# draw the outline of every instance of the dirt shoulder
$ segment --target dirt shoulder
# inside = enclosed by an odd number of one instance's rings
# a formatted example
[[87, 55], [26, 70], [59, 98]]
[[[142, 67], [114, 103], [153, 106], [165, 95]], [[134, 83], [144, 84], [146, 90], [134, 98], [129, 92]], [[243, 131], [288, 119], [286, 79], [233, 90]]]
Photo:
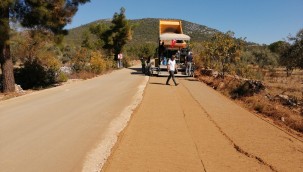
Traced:
[[282, 130], [269, 122], [265, 121], [244, 109], [202, 83], [195, 80], [177, 78], [181, 84], [177, 87], [164, 85], [166, 78], [156, 77], [151, 77], [141, 104], [136, 110], [128, 126], [120, 135], [119, 140], [112, 152], [112, 154], [101, 171], [303, 171], [303, 146], [302, 139], [294, 136]]

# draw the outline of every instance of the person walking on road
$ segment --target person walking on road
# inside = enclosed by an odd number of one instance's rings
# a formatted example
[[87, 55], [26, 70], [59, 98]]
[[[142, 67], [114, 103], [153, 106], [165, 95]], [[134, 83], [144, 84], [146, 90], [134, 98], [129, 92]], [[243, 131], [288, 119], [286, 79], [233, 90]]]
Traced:
[[146, 70], [145, 72], [146, 66], [146, 62], [144, 57], [141, 57], [140, 59], [142, 68], [142, 73], [145, 74]]
[[118, 68], [122, 68], [123, 67], [122, 58], [123, 60], [123, 55], [124, 54], [120, 53], [119, 52], [117, 62], [117, 66]]
[[169, 82], [172, 77], [172, 79], [176, 87], [178, 84], [177, 82], [176, 84], [174, 73], [176, 69], [176, 63], [175, 56], [172, 56], [171, 59], [170, 58], [167, 65], [167, 69], [169, 73], [169, 75], [166, 82], [166, 85], [170, 85]]

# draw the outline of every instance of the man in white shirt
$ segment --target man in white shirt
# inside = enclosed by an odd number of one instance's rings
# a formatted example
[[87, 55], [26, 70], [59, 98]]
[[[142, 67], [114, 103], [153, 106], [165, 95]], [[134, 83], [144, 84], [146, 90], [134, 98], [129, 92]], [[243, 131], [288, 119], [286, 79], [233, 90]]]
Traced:
[[169, 73], [169, 75], [166, 82], [166, 85], [170, 85], [169, 82], [169, 81], [172, 77], [174, 84], [175, 82], [175, 87], [176, 85], [177, 87], [178, 83], [176, 83], [175, 79], [174, 74], [176, 67], [176, 63], [174, 54], [171, 58], [171, 60], [170, 58], [167, 65], [167, 69]]

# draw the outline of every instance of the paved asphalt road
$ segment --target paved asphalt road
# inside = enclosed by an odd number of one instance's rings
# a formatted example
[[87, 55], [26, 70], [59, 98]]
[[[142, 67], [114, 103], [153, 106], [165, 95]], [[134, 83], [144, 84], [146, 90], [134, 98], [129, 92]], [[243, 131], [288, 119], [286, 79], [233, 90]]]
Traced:
[[29, 172], [80, 171], [93, 171], [100, 168], [105, 157], [109, 154], [109, 150], [114, 143], [118, 133], [122, 130], [129, 118], [132, 111], [140, 101], [148, 78], [139, 73], [134, 69], [123, 69], [89, 80], [72, 83], [62, 86], [41, 91], [4, 101], [0, 102], [0, 171], [12, 172], [17, 171]]

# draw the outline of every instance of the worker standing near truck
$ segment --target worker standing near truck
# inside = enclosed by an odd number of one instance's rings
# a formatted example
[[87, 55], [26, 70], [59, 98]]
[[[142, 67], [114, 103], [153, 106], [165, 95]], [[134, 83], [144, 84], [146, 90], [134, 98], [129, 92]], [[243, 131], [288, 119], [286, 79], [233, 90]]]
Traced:
[[143, 57], [140, 58], [142, 69], [142, 73], [145, 74], [146, 64], [145, 58]]
[[192, 74], [192, 69], [193, 57], [192, 52], [189, 52], [188, 56], [186, 58], [186, 74], [187, 76], [191, 76]]

